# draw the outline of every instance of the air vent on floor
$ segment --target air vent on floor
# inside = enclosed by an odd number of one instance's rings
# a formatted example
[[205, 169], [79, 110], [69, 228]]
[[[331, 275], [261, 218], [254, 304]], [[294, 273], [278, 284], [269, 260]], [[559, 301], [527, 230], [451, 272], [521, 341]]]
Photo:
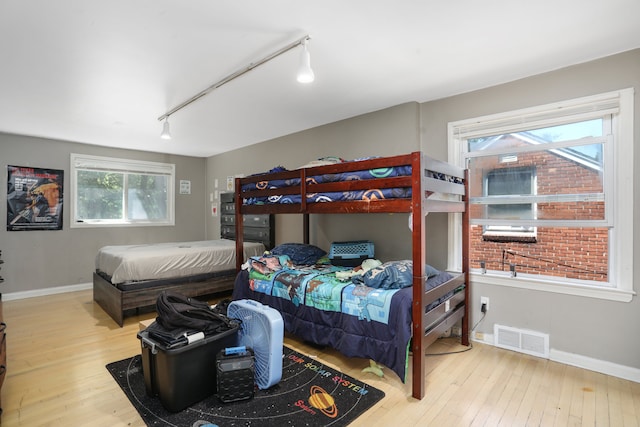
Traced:
[[494, 324], [494, 346], [515, 351], [531, 355], [545, 358], [549, 358], [549, 335], [543, 333]]

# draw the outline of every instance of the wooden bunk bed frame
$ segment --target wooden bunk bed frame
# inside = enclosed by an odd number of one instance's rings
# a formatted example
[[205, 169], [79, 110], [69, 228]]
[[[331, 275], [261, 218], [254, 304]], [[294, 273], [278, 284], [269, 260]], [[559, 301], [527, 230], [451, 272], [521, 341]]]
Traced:
[[[351, 162], [252, 176], [235, 180], [236, 196], [236, 236], [243, 236], [243, 221], [239, 220], [243, 214], [274, 214], [295, 213], [304, 215], [304, 243], [309, 243], [309, 214], [352, 213], [410, 213], [412, 218], [413, 297], [412, 316], [413, 321], [412, 360], [412, 396], [419, 400], [425, 396], [426, 357], [415, 357], [415, 355], [424, 355], [425, 349], [458, 321], [462, 320], [461, 344], [469, 346], [469, 312], [470, 294], [469, 279], [468, 196], [468, 172], [451, 164], [433, 159], [418, 151], [409, 154]], [[429, 291], [424, 292], [426, 254], [425, 217], [428, 212], [458, 212], [463, 215], [462, 228], [462, 272], [449, 282]], [[326, 192], [337, 192], [375, 188], [393, 188], [412, 187], [412, 198], [307, 203], [307, 193]], [[307, 183], [306, 177], [337, 173], [408, 165], [412, 167], [412, 176], [407, 176], [315, 184]], [[465, 283], [464, 302], [449, 312], [448, 307], [426, 313], [426, 306], [456, 288]], [[243, 205], [243, 198], [292, 194], [301, 195], [301, 204], [275, 204]], [[242, 191], [243, 184], [259, 182], [265, 180], [287, 179], [300, 178], [300, 185], [286, 188]], [[425, 171], [440, 173], [463, 180], [463, 184], [455, 183], [430, 177]], [[434, 193], [443, 193], [457, 195], [459, 200], [450, 201], [427, 199]], [[241, 237], [235, 241], [237, 253], [241, 253], [243, 241]], [[240, 272], [242, 257], [236, 256], [237, 263], [236, 268]]]

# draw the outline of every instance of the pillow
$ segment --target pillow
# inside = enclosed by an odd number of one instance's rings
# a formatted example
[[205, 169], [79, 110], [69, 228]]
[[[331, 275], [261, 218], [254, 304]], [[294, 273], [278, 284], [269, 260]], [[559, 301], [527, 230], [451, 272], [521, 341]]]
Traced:
[[284, 255], [265, 254], [259, 257], [252, 257], [248, 259], [247, 264], [249, 268], [258, 272], [264, 275], [268, 275], [274, 272], [282, 270], [282, 269], [291, 267], [291, 262], [289, 256]]
[[439, 275], [429, 277], [426, 282], [426, 286], [425, 290], [427, 291], [433, 289], [442, 284], [453, 278], [453, 276], [447, 272], [443, 271], [438, 274]]
[[380, 289], [399, 289], [411, 286], [413, 281], [412, 261], [406, 260], [401, 261], [394, 261], [385, 263], [368, 271], [362, 275], [353, 278], [354, 283], [362, 284], [369, 287]]
[[318, 158], [320, 159], [310, 161], [310, 162], [304, 165], [299, 167], [298, 169], [305, 168], [320, 166], [336, 164], [336, 163], [340, 163], [344, 162], [344, 160], [338, 157], [328, 156], [329, 157]]
[[327, 254], [324, 250], [313, 245], [300, 243], [287, 243], [276, 246], [269, 252], [275, 255], [287, 255], [292, 260], [294, 264], [301, 265], [309, 265], [314, 264], [324, 256]]
[[425, 264], [425, 273], [427, 277], [428, 278], [436, 276], [441, 272], [428, 264]]
[[[401, 289], [407, 287], [412, 286], [413, 282], [413, 265], [411, 260], [403, 260], [401, 261], [393, 261], [385, 263], [368, 271], [361, 276], [354, 277], [352, 281], [357, 284], [362, 284], [369, 287], [381, 289]], [[425, 270], [427, 277], [432, 277], [438, 275], [439, 271], [426, 263]]]

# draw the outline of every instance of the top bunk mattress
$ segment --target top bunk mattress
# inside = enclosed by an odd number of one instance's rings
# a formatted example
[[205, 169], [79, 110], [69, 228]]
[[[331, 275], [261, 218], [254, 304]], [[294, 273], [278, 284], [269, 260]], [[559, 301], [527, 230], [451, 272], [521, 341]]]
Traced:
[[[384, 178], [411, 176], [411, 166], [404, 166], [378, 168], [314, 175], [305, 177], [307, 185], [341, 182], [370, 180]], [[307, 202], [313, 203], [317, 202], [348, 201], [372, 199], [411, 198], [411, 187], [402, 188], [377, 188], [362, 190], [323, 192], [312, 192], [307, 194]], [[242, 191], [249, 191], [271, 189], [278, 189], [299, 186], [301, 182], [300, 178], [295, 177], [287, 179], [265, 179], [258, 182], [247, 183], [242, 186]], [[277, 195], [269, 197], [260, 196], [243, 198], [243, 204], [248, 205], [271, 203], [287, 204], [292, 203], [301, 203], [302, 199], [301, 194], [290, 194], [288, 195]], [[287, 171], [282, 167], [271, 170]], [[351, 162], [357, 162], [362, 160], [355, 160]]]
[[403, 206], [400, 199], [411, 201], [414, 183], [413, 168], [422, 169], [422, 188], [425, 192], [424, 197], [438, 198], [447, 201], [457, 201], [459, 196], [464, 195], [464, 170], [416, 152], [412, 154], [387, 157], [371, 157], [349, 161], [340, 160], [334, 163], [289, 170], [281, 166], [274, 168], [267, 172], [254, 174], [240, 179], [237, 187], [244, 206], [257, 205], [297, 205], [306, 203], [313, 204], [319, 202], [354, 202], [358, 204], [382, 201], [395, 201], [397, 206]]
[[[96, 256], [95, 263], [96, 271], [108, 275], [113, 284], [154, 279], [164, 279], [191, 276], [235, 269], [235, 241], [224, 239], [215, 240], [132, 245], [105, 246], [101, 248]], [[262, 243], [244, 242], [245, 257], [258, 256], [264, 254], [265, 248]]]

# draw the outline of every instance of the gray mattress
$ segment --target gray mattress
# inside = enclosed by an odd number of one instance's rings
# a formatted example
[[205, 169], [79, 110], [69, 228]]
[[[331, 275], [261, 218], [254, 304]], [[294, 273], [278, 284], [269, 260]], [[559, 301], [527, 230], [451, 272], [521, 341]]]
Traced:
[[[235, 269], [235, 241], [224, 239], [186, 242], [176, 242], [152, 244], [107, 246], [101, 248], [96, 256], [95, 263], [96, 271], [102, 275], [108, 277], [113, 284], [150, 280], [176, 278], [194, 276], [225, 271]], [[244, 242], [244, 249], [246, 257], [262, 255], [265, 250], [263, 243]]]

